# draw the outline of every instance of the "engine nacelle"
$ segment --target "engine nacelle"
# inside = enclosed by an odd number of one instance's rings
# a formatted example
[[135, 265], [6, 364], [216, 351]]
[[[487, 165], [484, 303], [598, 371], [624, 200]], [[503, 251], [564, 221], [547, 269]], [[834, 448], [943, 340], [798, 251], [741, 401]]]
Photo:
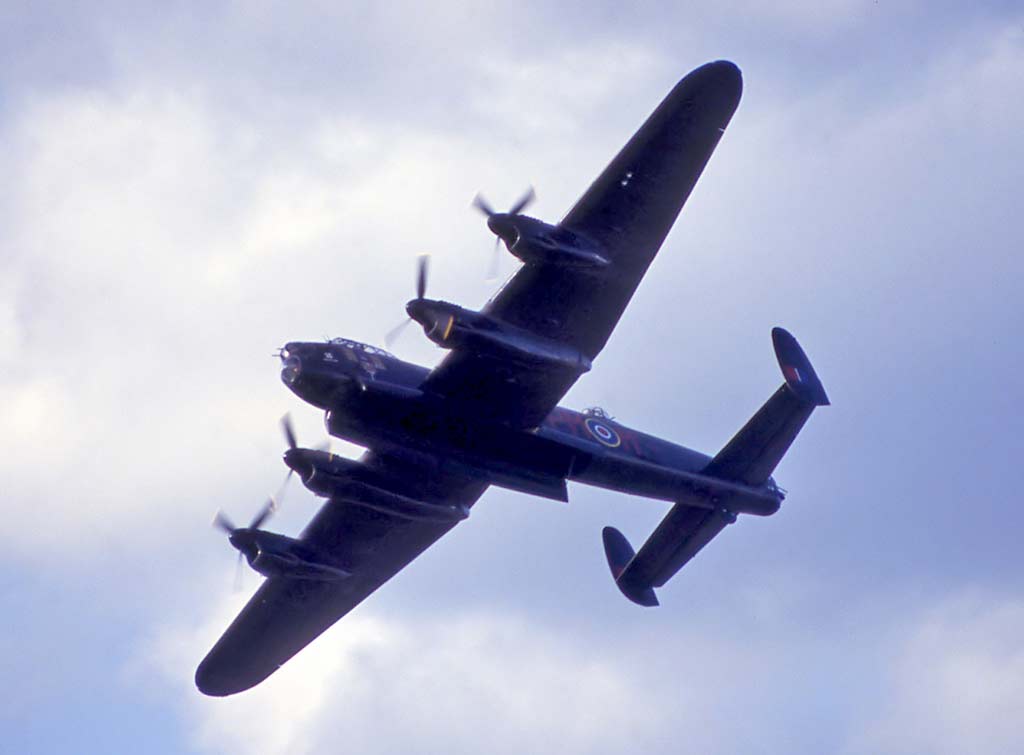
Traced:
[[421, 324], [427, 337], [444, 349], [463, 349], [532, 366], [551, 367], [581, 373], [589, 371], [592, 365], [588, 357], [569, 345], [538, 336], [523, 329], [505, 323], [483, 313], [465, 309], [456, 305], [438, 300], [414, 299], [406, 305], [409, 316]]
[[337, 564], [326, 554], [302, 541], [279, 534], [256, 529], [246, 528], [232, 533], [232, 544], [241, 551], [252, 568], [266, 577], [281, 577], [319, 581], [333, 581], [351, 577], [351, 572]]
[[563, 227], [549, 224], [528, 216], [507, 214], [493, 214], [488, 221], [489, 228], [504, 241], [509, 252], [527, 264], [536, 263], [578, 268], [604, 268], [610, 261], [600, 253], [600, 248], [595, 242]]
[[330, 498], [402, 518], [423, 521], [454, 523], [467, 518], [470, 512], [465, 506], [423, 502], [387, 489], [377, 483], [373, 471], [358, 462], [333, 455], [326, 452], [307, 449], [294, 449], [286, 453], [286, 463], [298, 472], [305, 486], [316, 495]]

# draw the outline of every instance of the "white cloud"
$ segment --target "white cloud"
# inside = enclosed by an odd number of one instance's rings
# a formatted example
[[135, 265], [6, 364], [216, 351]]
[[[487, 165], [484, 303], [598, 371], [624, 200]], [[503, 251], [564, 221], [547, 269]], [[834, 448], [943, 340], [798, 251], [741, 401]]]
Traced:
[[[105, 89], [40, 89], [3, 114], [3, 268], [0, 272], [0, 430], [7, 558], [82, 572], [134, 573], [136, 588], [96, 589], [97, 603], [151, 600], [193, 617], [222, 586], [234, 552], [208, 530], [188, 538], [220, 506], [241, 521], [282, 478], [276, 417], [292, 406], [303, 441], [319, 436], [321, 423], [280, 385], [268, 353], [286, 338], [346, 334], [374, 341], [401, 318], [416, 252], [435, 252], [430, 293], [472, 305], [482, 302], [491, 237], [466, 205], [479, 188], [499, 206], [536, 180], [539, 217], [558, 218], [699, 50], [749, 59], [763, 53], [686, 19], [635, 33], [541, 24], [525, 12], [514, 26], [485, 13], [462, 23], [461, 8], [400, 18], [417, 51], [412, 57], [385, 18], [380, 33], [345, 37], [348, 8], [310, 31], [309, 17], [278, 19], [270, 5], [230, 30], [210, 23], [195, 50], [164, 47], [126, 27], [131, 74]], [[804, 80], [783, 83], [751, 65], [744, 104], [667, 247], [584, 391], [605, 392], [632, 422], [713, 446], [754, 396], [738, 381], [775, 375], [763, 325], [777, 317], [830, 334], [810, 339], [816, 360], [838, 387], [835, 413], [815, 419], [788, 463], [802, 466], [794, 494], [819, 478], [817, 507], [843, 536], [825, 545], [858, 574], [853, 545], [864, 532], [881, 555], [907, 562], [907, 549], [942, 533], [938, 517], [877, 539], [877, 507], [896, 498], [878, 478], [927, 481], [957, 442], [981, 446], [975, 434], [935, 431], [935, 403], [952, 431], [962, 430], [963, 416], [926, 388], [947, 375], [973, 414], [995, 392], [970, 386], [1007, 379], [977, 356], [951, 364], [950, 311], [968, 310], [964, 322], [987, 336], [1018, 322], [1019, 227], [1014, 221], [1020, 123], [1021, 39], [1018, 20], [996, 35], [948, 38], [909, 76], [838, 38], [878, 7], [842, 1], [812, 7], [800, 2], [745, 9], [729, 25], [785, 27], [815, 51], [829, 34], [853, 63], [842, 77], [824, 75], [812, 99], [775, 100], [758, 93], [804, 91]], [[497, 616], [455, 603], [450, 617], [379, 614], [389, 598], [378, 595], [258, 689], [225, 701], [202, 698], [191, 685], [196, 664], [239, 607], [225, 603], [203, 627], [165, 627], [144, 647], [162, 708], [176, 698], [200, 749], [326, 752], [446, 743], [459, 752], [498, 740], [511, 750], [646, 751], [821, 751], [853, 730], [851, 750], [941, 751], [940, 735], [964, 749], [1015, 750], [1021, 672], [1020, 601], [965, 600], [933, 611], [857, 611], [862, 596], [784, 583], [779, 599], [736, 583], [749, 607], [698, 619], [699, 605], [635, 616], [607, 607], [608, 623], [585, 626], [539, 619], [532, 598], [509, 594]], [[916, 422], [871, 370], [909, 374], [920, 422]], [[766, 540], [809, 521], [796, 507], [757, 528]], [[780, 557], [791, 570], [821, 568], [810, 540]], [[403, 355], [425, 362], [438, 356], [411, 333], [400, 345]], [[856, 616], [843, 630], [815, 624], [838, 603]], [[934, 564], [911, 564], [891, 590], [934, 576]], [[951, 224], [950, 186], [978, 213]], [[764, 372], [715, 364], [754, 353]], [[871, 530], [842, 530], [855, 509], [873, 518]], [[643, 391], [622, 392], [653, 352]], [[816, 61], [794, 47], [789, 66], [813, 72]], [[865, 444], [887, 455], [865, 477]], [[188, 579], [211, 562], [219, 568], [206, 585]], [[681, 604], [701, 591], [676, 582], [671, 590]], [[908, 361], [876, 358], [883, 339]], [[986, 533], [983, 515], [956, 535]], [[925, 347], [932, 333], [942, 348], [929, 364]], [[60, 604], [27, 609], [50, 621]], [[509, 534], [476, 531], [477, 543]], [[371, 48], [388, 64], [362, 62]], [[1014, 488], [985, 478], [997, 494]], [[1014, 451], [1005, 437], [992, 450]], [[493, 47], [485, 29], [507, 42]]]
[[556, 749], [574, 752], [619, 752], [646, 731], [669, 720], [672, 711], [639, 683], [639, 678], [624, 661], [595, 656], [579, 639], [517, 616], [459, 612], [443, 618], [397, 619], [359, 612], [323, 636], [256, 689], [222, 700], [205, 698], [195, 691], [188, 674], [238, 606], [230, 605], [199, 632], [168, 628], [139, 652], [131, 676], [138, 680], [157, 672], [157, 686], [169, 685], [186, 700], [186, 718], [197, 733], [197, 745], [205, 750], [305, 753], [334, 752], [341, 741], [350, 752], [384, 752], [425, 747], [453, 752], [478, 752], [485, 741], [489, 752], [510, 753]]
[[[279, 442], [273, 424], [291, 401], [267, 355], [284, 341], [338, 333], [376, 342], [403, 316], [402, 305], [412, 290], [414, 255], [436, 251], [430, 293], [476, 305], [484, 303], [490, 235], [468, 206], [485, 173], [499, 174], [516, 157], [498, 154], [472, 134], [411, 129], [398, 123], [375, 123], [343, 110], [329, 110], [287, 132], [220, 105], [207, 91], [135, 81], [117, 88], [58, 91], [29, 98], [1, 134], [11, 189], [2, 197], [10, 254], [0, 286], [2, 337], [0, 387], [6, 397], [0, 432], [19, 441], [0, 461], [13, 498], [9, 513], [13, 551], [32, 559], [75, 540], [72, 558], [80, 562], [115, 543], [144, 548], [148, 531], [210, 516], [216, 504], [236, 508], [235, 500], [255, 500], [276, 483]], [[500, 100], [561, 75], [562, 88], [601, 57], [594, 48], [579, 48], [533, 64], [526, 82], [507, 66], [492, 88]], [[624, 56], [636, 64], [604, 71], [579, 89], [578, 108], [593, 108], [650, 64], [650, 56], [635, 50]], [[429, 364], [440, 353], [411, 334], [399, 345], [406, 357]], [[43, 505], [68, 527], [34, 528], [38, 509]], [[536, 145], [540, 157], [559, 148], [557, 134]], [[53, 496], [53, 480], [67, 481], [69, 495]]]
[[238, 599], [221, 605], [201, 629], [169, 625], [135, 649], [130, 678], [134, 686], [163, 698], [167, 692], [182, 701], [184, 719], [198, 750], [327, 753], [343, 742], [352, 751], [375, 753], [413, 748], [476, 753], [484, 741], [491, 752], [619, 752], [630, 748], [653, 752], [791, 751], [1000, 753], [1016, 751], [1023, 743], [1018, 725], [1024, 668], [1024, 602], [1014, 597], [952, 593], [932, 603], [888, 597], [827, 609], [832, 618], [809, 619], [829, 590], [810, 584], [761, 594], [745, 611], [749, 598], [728, 595], [719, 609], [641, 611], [619, 604], [599, 608], [597, 622], [530, 618], [513, 606], [499, 611], [456, 607], [449, 613], [399, 615], [362, 608], [340, 622], [258, 687], [226, 699], [203, 698], [191, 684], [195, 665], [240, 607]]
[[873, 4], [859, 0], [829, 0], [825, 2], [817, 2], [805, 0], [786, 0], [782, 2], [741, 2], [734, 5], [735, 12], [742, 15], [749, 14], [767, 27], [785, 31], [793, 35], [833, 33], [846, 30], [863, 22], [869, 13], [875, 10]]
[[907, 627], [907, 637], [893, 648], [890, 668], [881, 669], [877, 705], [884, 711], [878, 720], [868, 723], [862, 735], [852, 745], [850, 752], [925, 753], [1007, 753], [1024, 751], [1024, 731], [1019, 724], [1024, 713], [1024, 599], [971, 595], [957, 597], [941, 604]]
[[[0, 432], [16, 441], [0, 462], [11, 500], [8, 512], [14, 552], [50, 561], [48, 549], [75, 541], [71, 560], [85, 559], [118, 540], [138, 547], [146, 539], [144, 522], [176, 525], [225, 496], [256, 500], [278, 475], [276, 418], [294, 401], [279, 383], [269, 353], [287, 339], [315, 339], [348, 325], [348, 334], [376, 341], [400, 316], [412, 284], [414, 255], [423, 248], [422, 236], [442, 237], [453, 178], [467, 173], [457, 137], [442, 139], [390, 130], [384, 138], [368, 125], [328, 116], [280, 143], [199, 98], [144, 89], [123, 93], [64, 93], [38, 99], [4, 134], [14, 188], [5, 207], [10, 255], [0, 281], [1, 389], [5, 397]], [[48, 528], [33, 527], [41, 505], [68, 526]], [[307, 423], [303, 438], [322, 435], [319, 425]], [[396, 293], [387, 301], [377, 295], [389, 283]]]
[[593, 134], [595, 110], [607, 108], [610, 102], [627, 98], [656, 75], [662, 75], [667, 63], [664, 57], [649, 47], [638, 43], [602, 41], [568, 48], [543, 49], [526, 59], [517, 51], [506, 56], [492, 55], [481, 60], [482, 81], [473, 100], [473, 108], [489, 120], [501, 123], [501, 132], [522, 133], [526, 138], [541, 133], [546, 140], [589, 129]]

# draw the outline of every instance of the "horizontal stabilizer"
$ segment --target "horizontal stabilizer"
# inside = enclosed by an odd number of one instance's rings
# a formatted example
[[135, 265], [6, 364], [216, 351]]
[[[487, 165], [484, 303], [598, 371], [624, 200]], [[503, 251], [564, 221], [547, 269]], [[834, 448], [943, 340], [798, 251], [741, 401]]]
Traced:
[[606, 557], [613, 577], [621, 592], [631, 601], [645, 607], [651, 607], [659, 605], [657, 598], [650, 584], [642, 584], [630, 579], [628, 575], [625, 580], [621, 579], [635, 555], [633, 548], [623, 534], [615, 528], [609, 526], [604, 528], [602, 533]]
[[646, 606], [659, 605], [653, 588], [662, 586], [729, 524], [735, 521], [736, 515], [723, 509], [708, 510], [676, 503], [636, 555], [620, 531], [610, 527], [604, 528], [603, 534], [606, 553], [613, 576], [622, 593], [633, 602]]
[[792, 335], [782, 328], [777, 327], [772, 330], [773, 344], [779, 364], [786, 381], [707, 465], [701, 474], [753, 486], [765, 484], [815, 408], [830, 403], [822, 385], [803, 350]]

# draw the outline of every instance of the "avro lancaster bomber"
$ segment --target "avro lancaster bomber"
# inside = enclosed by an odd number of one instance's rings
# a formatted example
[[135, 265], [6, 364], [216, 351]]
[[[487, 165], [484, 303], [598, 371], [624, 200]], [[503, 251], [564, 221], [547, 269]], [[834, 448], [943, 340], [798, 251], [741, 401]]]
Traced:
[[734, 64], [720, 60], [700, 67], [680, 81], [558, 225], [523, 215], [533, 191], [504, 213], [477, 199], [489, 228], [524, 265], [480, 312], [426, 297], [427, 264], [421, 259], [415, 297], [405, 309], [430, 340], [449, 352], [434, 370], [403, 362], [385, 351], [345, 339], [287, 343], [280, 351], [282, 381], [300, 398], [324, 411], [328, 433], [368, 449], [358, 461], [299, 446], [287, 421], [285, 463], [307, 488], [327, 501], [297, 539], [261, 529], [273, 507], [265, 507], [248, 527], [236, 527], [220, 515], [217, 521], [241, 556], [267, 578], [199, 666], [195, 682], [206, 695], [228, 696], [260, 683], [466, 517], [490, 485], [566, 502], [568, 480], [673, 503], [666, 517], [637, 552], [617, 529], [605, 527], [602, 540], [611, 574], [622, 595], [640, 606], [657, 606], [656, 591], [741, 514], [767, 516], [777, 512], [785, 495], [770, 475], [814, 409], [830, 402], [804, 351], [787, 331], [775, 327], [771, 339], [785, 381], [740, 431], [713, 457], [626, 427], [597, 410], [578, 412], [557, 406], [570, 387], [593, 366], [728, 125], [741, 97], [741, 74]]

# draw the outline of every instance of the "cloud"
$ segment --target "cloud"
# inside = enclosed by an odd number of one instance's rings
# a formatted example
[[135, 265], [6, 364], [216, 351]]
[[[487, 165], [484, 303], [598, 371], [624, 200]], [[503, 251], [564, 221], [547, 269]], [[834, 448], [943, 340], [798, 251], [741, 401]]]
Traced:
[[868, 724], [849, 752], [923, 753], [1015, 753], [1024, 748], [1024, 733], [1019, 726], [1024, 698], [1024, 599], [974, 594], [953, 597], [928, 611], [907, 629], [907, 635], [893, 650], [890, 667], [884, 671], [877, 707], [882, 711], [878, 719]]
[[[49, 91], [28, 99], [0, 132], [9, 187], [0, 206], [10, 253], [0, 281], [1, 388], [7, 397], [3, 431], [19, 443], [0, 462], [11, 491], [12, 553], [32, 559], [76, 541], [71, 558], [80, 563], [115, 544], [138, 549], [162, 526], [166, 535], [222, 506], [246, 505], [276, 486], [278, 443], [274, 421], [290, 403], [268, 354], [287, 340], [344, 334], [377, 343], [404, 314], [400, 306], [411, 295], [415, 254], [436, 251], [430, 293], [482, 305], [490, 235], [468, 206], [485, 164], [491, 172], [509, 165], [479, 133], [428, 130], [331, 107], [286, 132], [202, 91], [129, 78], [116, 87]], [[602, 58], [597, 48], [581, 46], [536, 61], [525, 80], [507, 62], [491, 75], [496, 102], [509, 102], [567, 67], [561, 86]], [[578, 92], [574, 119], [629, 84], [652, 58], [634, 49], [635, 66], [601, 69]], [[400, 345], [407, 357], [429, 364], [440, 352], [410, 336]], [[68, 526], [41, 529], [32, 525], [43, 505]], [[71, 480], [73, 494], [55, 497], [46, 480]], [[555, 153], [561, 140], [548, 134], [533, 158]], [[319, 424], [298, 419], [303, 437], [319, 437]]]
[[[1020, 694], [1020, 600], [956, 595], [963, 581], [1002, 585], [1020, 562], [1012, 502], [1017, 439], [1007, 429], [1020, 404], [1019, 205], [1022, 45], [1020, 16], [838, 2], [811, 7], [802, 1], [715, 14], [703, 9], [496, 6], [467, 12], [455, 3], [413, 13], [408, 8], [238, 3], [229, 8], [57, 13], [63, 24], [7, 25], [7, 98], [0, 107], [0, 244], [0, 379], [7, 562], [36, 576], [17, 601], [24, 622], [3, 639], [40, 681], [21, 713], [48, 731], [63, 679], [88, 681], [122, 645], [136, 645], [130, 687], [154, 695], [160, 715], [179, 703], [180, 728], [196, 748], [318, 752], [445, 744], [465, 752], [500, 739], [510, 750], [779, 752], [943, 750], [1021, 750], [1012, 727]], [[655, 525], [657, 506], [576, 487], [568, 510], [494, 491], [467, 524], [257, 690], [223, 702], [200, 697], [191, 684], [194, 667], [240, 606], [217, 600], [235, 554], [205, 526], [217, 507], [244, 521], [283, 476], [276, 417], [292, 408], [303, 443], [322, 437], [322, 419], [282, 388], [270, 353], [286, 339], [343, 334], [375, 342], [403, 316], [417, 252], [433, 251], [431, 294], [474, 306], [484, 303], [491, 237], [467, 204], [478, 189], [502, 207], [535, 181], [538, 217], [559, 218], [681, 73], [719, 55], [737, 59], [748, 84], [738, 116], [597, 368], [569, 397], [571, 407], [604, 402], [625, 422], [709, 451], [719, 446], [778, 381], [766, 334], [775, 321], [793, 327], [810, 351], [837, 405], [810, 422], [779, 477], [793, 492], [777, 519], [745, 522], [706, 550], [666, 591], [658, 613], [635, 613], [612, 588], [598, 549], [599, 526], [613, 519], [639, 540]], [[44, 648], [67, 622], [69, 585], [93, 611], [77, 611], [75, 633], [107, 651], [67, 675], [81, 653], [71, 645], [55, 656]], [[402, 356], [428, 364], [440, 356], [412, 332], [397, 346]], [[118, 728], [125, 701], [81, 708], [83, 717]], [[288, 503], [274, 529], [297, 532], [311, 507]], [[149, 621], [147, 640], [127, 635]]]
[[[75, 539], [74, 559], [84, 559], [147, 521], [171, 523], [205, 500], [256, 497], [223, 471], [267, 468], [280, 450], [274, 421], [290, 403], [268, 355], [288, 338], [315, 339], [347, 323], [361, 324], [348, 332], [373, 342], [391, 326], [412, 286], [412, 263], [423, 233], [441, 236], [439, 197], [457, 195], [448, 187], [460, 159], [458, 140], [380, 131], [352, 119], [324, 117], [283, 145], [196, 96], [143, 89], [120, 93], [92, 92], [43, 96], [3, 133], [14, 186], [3, 207], [11, 252], [0, 280], [0, 320], [3, 324], [0, 385], [7, 399], [0, 423], [18, 442], [0, 463], [11, 494], [12, 546], [28, 557]], [[69, 526], [43, 529], [31, 526], [44, 495], [47, 508]], [[54, 498], [51, 480], [70, 481], [74, 494]], [[359, 293], [393, 284], [391, 301]], [[323, 435], [318, 423], [307, 423], [303, 437]], [[408, 208], [400, 224], [394, 223], [396, 207]]]
[[198, 629], [171, 622], [134, 648], [129, 684], [151, 696], [177, 698], [199, 751], [330, 752], [341, 742], [354, 751], [372, 753], [414, 748], [476, 753], [482, 742], [498, 753], [549, 750], [604, 753], [640, 748], [650, 752], [843, 751], [1011, 753], [1024, 743], [1016, 723], [1024, 661], [1024, 603], [1017, 596], [952, 590], [931, 601], [885, 596], [828, 607], [819, 618], [808, 620], [808, 611], [821, 614], [826, 585], [791, 578], [774, 591], [729, 593], [717, 607], [695, 605], [693, 610], [642, 611], [618, 602], [601, 608], [597, 617], [545, 618], [515, 603], [499, 608], [457, 606], [449, 612], [391, 612], [389, 600], [345, 618], [260, 686], [225, 700], [204, 698], [191, 686], [194, 666], [240, 607], [238, 599], [222, 603]]
[[628, 42], [608, 43], [601, 42], [545, 51], [526, 60], [519, 55], [490, 55], [482, 60], [478, 91], [471, 101], [471, 107], [487, 117], [496, 126], [500, 122], [500, 131], [518, 134], [525, 139], [540, 135], [545, 140], [593, 129], [596, 112], [647, 82], [655, 75], [665, 75], [665, 57], [641, 44]]
[[652, 693], [636, 683], [636, 675], [624, 662], [594, 656], [572, 636], [559, 634], [522, 616], [459, 611], [445, 617], [404, 618], [358, 613], [322, 637], [260, 686], [236, 697], [220, 700], [201, 697], [186, 675], [238, 606], [231, 605], [215, 617], [199, 632], [166, 629], [141, 651], [132, 675], [140, 679], [155, 669], [158, 684], [170, 684], [186, 702], [185, 714], [197, 733], [196, 744], [204, 750], [315, 753], [333, 751], [341, 741], [352, 752], [383, 752], [405, 747], [441, 747], [450, 752], [478, 752], [483, 741], [490, 752], [511, 753], [557, 748], [568, 751], [619, 752], [654, 724], [668, 719], [670, 712]]

